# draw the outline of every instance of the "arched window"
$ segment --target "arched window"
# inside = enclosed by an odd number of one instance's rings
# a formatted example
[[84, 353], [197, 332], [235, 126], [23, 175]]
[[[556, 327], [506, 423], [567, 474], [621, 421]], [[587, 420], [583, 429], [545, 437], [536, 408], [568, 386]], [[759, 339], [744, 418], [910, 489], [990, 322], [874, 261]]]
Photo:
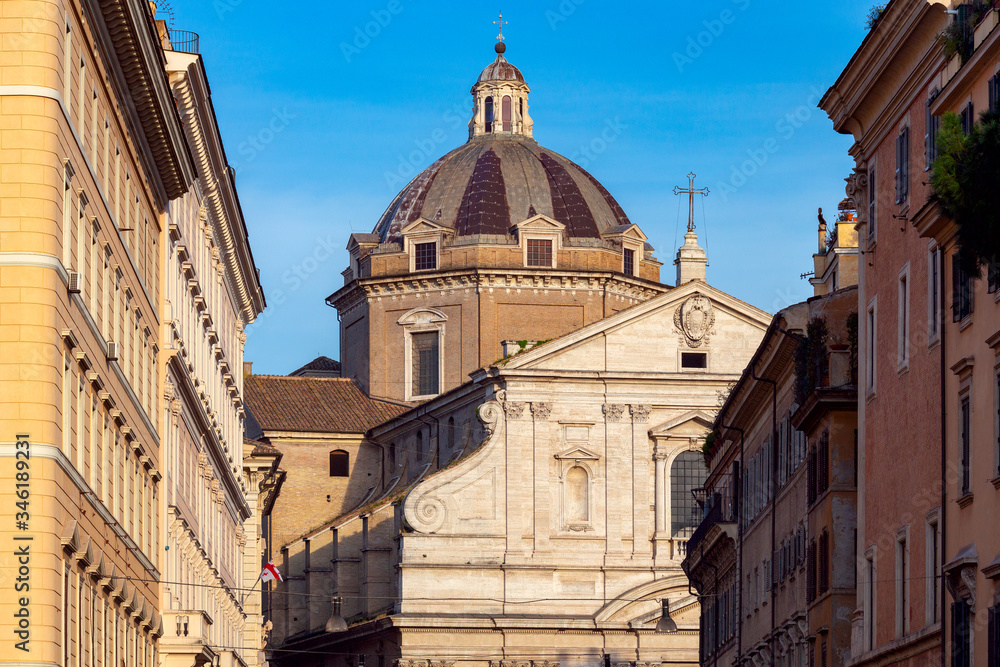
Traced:
[[523, 110], [524, 102], [524, 98], [519, 98], [519, 109], [518, 118], [523, 124], [524, 116], [524, 108]]
[[574, 466], [566, 472], [566, 515], [568, 523], [585, 523], [589, 521], [589, 477], [587, 471], [580, 466]]
[[492, 97], [487, 97], [485, 101], [485, 131], [488, 133], [492, 132], [492, 127], [494, 116], [494, 106]]
[[502, 110], [503, 132], [510, 132], [512, 129], [511, 114], [512, 116], [512, 101], [510, 96], [504, 96], [502, 99]]
[[335, 450], [330, 452], [330, 477], [349, 477], [349, 453], [343, 450]]
[[687, 451], [678, 455], [672, 464], [670, 479], [671, 521], [671, 535], [676, 536], [681, 535], [686, 537], [700, 524], [701, 518], [692, 491], [703, 486], [707, 476], [707, 472], [703, 455], [694, 451]]

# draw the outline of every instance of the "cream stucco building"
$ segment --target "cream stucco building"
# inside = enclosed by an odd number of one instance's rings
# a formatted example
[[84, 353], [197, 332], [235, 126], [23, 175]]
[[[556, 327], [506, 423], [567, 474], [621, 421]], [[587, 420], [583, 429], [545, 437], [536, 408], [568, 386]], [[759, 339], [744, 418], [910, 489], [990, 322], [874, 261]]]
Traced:
[[[278, 455], [243, 443], [240, 409], [241, 330], [264, 306], [199, 56], [175, 52], [166, 26], [155, 18], [155, 4], [130, 0], [11, 1], [3, 2], [0, 29], [0, 353], [0, 542], [0, 664], [153, 666], [160, 663], [193, 665], [198, 649], [232, 662], [256, 663], [261, 642], [259, 598], [241, 605], [237, 591], [251, 584], [259, 571], [259, 488]], [[177, 646], [202, 642], [203, 646], [179, 660]]]

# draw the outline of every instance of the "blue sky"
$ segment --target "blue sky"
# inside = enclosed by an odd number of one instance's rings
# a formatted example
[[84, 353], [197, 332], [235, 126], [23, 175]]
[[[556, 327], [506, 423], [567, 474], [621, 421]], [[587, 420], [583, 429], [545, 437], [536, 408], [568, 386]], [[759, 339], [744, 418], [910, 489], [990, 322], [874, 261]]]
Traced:
[[[811, 287], [799, 275], [812, 269], [818, 206], [833, 218], [851, 167], [849, 137], [838, 135], [817, 104], [865, 36], [864, 22], [872, 0], [809, 4], [809, 12], [792, 12], [786, 3], [740, 0], [689, 4], [592, 0], [504, 1], [508, 59], [520, 68], [530, 86], [535, 138], [545, 146], [577, 161], [599, 179], [649, 237], [663, 266], [662, 280], [673, 283], [672, 259], [683, 232], [686, 209], [671, 192], [692, 169], [712, 192], [697, 208], [698, 233], [709, 252], [709, 283], [769, 312], [811, 296]], [[174, 29], [197, 31], [229, 160], [236, 169], [238, 189], [269, 308], [248, 330], [246, 357], [260, 373], [285, 374], [321, 354], [338, 357], [337, 318], [323, 299], [342, 285], [348, 234], [369, 231], [407, 178], [466, 140], [472, 83], [494, 56], [497, 3], [403, 0], [308, 3], [253, 0], [171, 0]]]

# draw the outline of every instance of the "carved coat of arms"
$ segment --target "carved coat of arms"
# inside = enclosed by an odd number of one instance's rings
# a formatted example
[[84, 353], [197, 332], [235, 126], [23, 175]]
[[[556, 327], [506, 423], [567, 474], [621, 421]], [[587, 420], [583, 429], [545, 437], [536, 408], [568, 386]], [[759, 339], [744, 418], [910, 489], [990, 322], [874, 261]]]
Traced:
[[715, 322], [715, 315], [711, 300], [700, 294], [696, 294], [687, 299], [675, 312], [674, 317], [675, 326], [688, 346], [695, 348], [705, 343], [707, 344]]

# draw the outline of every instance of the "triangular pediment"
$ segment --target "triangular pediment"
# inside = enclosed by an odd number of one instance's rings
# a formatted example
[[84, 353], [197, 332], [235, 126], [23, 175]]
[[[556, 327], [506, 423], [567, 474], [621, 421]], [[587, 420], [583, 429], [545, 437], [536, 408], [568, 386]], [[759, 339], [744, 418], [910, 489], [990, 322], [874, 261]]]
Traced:
[[421, 217], [402, 228], [401, 233], [404, 236], [425, 233], [432, 233], [441, 232], [449, 234], [455, 233], [451, 228], [436, 222]]
[[595, 453], [585, 448], [577, 446], [575, 446], [559, 454], [555, 455], [555, 458], [561, 460], [598, 460], [599, 456]]
[[538, 231], [557, 232], [561, 232], [565, 230], [565, 225], [543, 214], [539, 214], [520, 222], [513, 226], [519, 233], [527, 231], [538, 232]]
[[694, 410], [668, 421], [653, 428], [649, 431], [651, 437], [660, 437], [679, 436], [683, 437], [703, 435], [706, 430], [710, 429], [714, 421], [714, 417], [708, 413], [700, 410]]
[[[610, 372], [676, 373], [687, 372], [681, 365], [681, 352], [707, 353], [709, 357], [705, 372], [739, 376], [772, 320], [770, 315], [701, 281], [694, 281], [556, 339], [512, 357], [498, 366], [502, 369], [545, 370], [553, 369]], [[693, 310], [702, 318], [697, 322], [688, 312]], [[732, 353], [735, 349], [741, 352], [736, 357]], [[725, 353], [711, 356], [725, 348]], [[700, 329], [691, 325], [701, 323]]]
[[615, 238], [619, 238], [640, 241], [644, 243], [649, 239], [647, 237], [635, 223], [617, 226], [609, 229], [602, 234], [602, 237], [610, 239]]

